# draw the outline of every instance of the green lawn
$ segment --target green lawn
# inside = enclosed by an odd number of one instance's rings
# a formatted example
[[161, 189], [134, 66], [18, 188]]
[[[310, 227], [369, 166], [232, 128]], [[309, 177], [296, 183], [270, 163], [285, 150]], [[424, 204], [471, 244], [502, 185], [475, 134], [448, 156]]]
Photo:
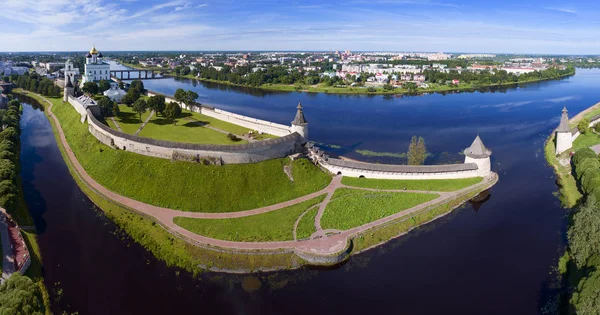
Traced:
[[321, 225], [323, 229], [332, 229], [345, 230], [365, 224], [413, 207], [425, 202], [438, 198], [438, 194], [416, 193], [396, 193], [376, 192], [348, 189], [350, 188], [342, 188], [335, 191], [331, 201], [327, 206], [321, 220]]
[[[107, 188], [122, 195], [154, 205], [187, 211], [208, 212], [232, 212], [251, 209], [290, 200], [324, 188], [331, 181], [331, 177], [305, 159], [291, 161], [287, 158], [269, 160], [258, 163], [218, 166], [208, 166], [186, 162], [174, 162], [169, 160], [145, 156], [126, 151], [112, 149], [102, 144], [88, 132], [86, 125], [79, 122], [79, 115], [69, 104], [61, 104], [60, 99], [54, 99], [55, 106], [53, 111], [61, 123], [68, 141], [79, 161], [93, 178]], [[283, 166], [292, 163], [293, 183], [283, 171]]]
[[[248, 142], [245, 140], [233, 141], [228, 138], [227, 134], [206, 127], [212, 127], [232, 134], [241, 135], [247, 134], [252, 129], [250, 129], [197, 113], [186, 110], [183, 110], [181, 117], [175, 120], [175, 123], [168, 121], [159, 114], [153, 116], [138, 135], [144, 137], [178, 142], [208, 144], [243, 144]], [[138, 114], [134, 112], [132, 108], [123, 104], [119, 104], [120, 112], [119, 116], [115, 118], [124, 133], [134, 134], [148, 117], [151, 111], [146, 111], [142, 116], [141, 122]], [[256, 137], [257, 140], [263, 140], [277, 137], [269, 134], [261, 134]], [[119, 130], [110, 119], [107, 119], [108, 126], [115, 130]]]
[[146, 125], [138, 135], [142, 137], [152, 138], [156, 139], [188, 143], [215, 144], [243, 144], [248, 142], [245, 140], [233, 141], [228, 138], [227, 134], [204, 127], [200, 124], [183, 119], [179, 119], [176, 124], [161, 117], [154, 116]]
[[296, 232], [297, 239], [305, 239], [310, 237], [316, 230], [314, 223], [319, 207], [315, 207], [307, 212], [302, 218], [298, 224]]
[[238, 218], [228, 219], [202, 219], [179, 217], [174, 218], [174, 223], [194, 233], [213, 238], [232, 241], [247, 242], [286, 241], [293, 240], [293, 230], [294, 224], [300, 215], [309, 208], [323, 201], [325, 194], [307, 201], [291, 206], [274, 211], [262, 214]]
[[344, 177], [341, 182], [344, 184], [350, 186], [366, 188], [385, 189], [391, 190], [396, 189], [420, 190], [429, 191], [456, 191], [481, 182], [483, 178], [479, 177], [460, 179], [423, 180], [399, 180], [377, 179], [372, 179], [348, 177]]
[[589, 147], [598, 144], [600, 144], [600, 136], [590, 131], [586, 134], [581, 133], [573, 143], [573, 148], [569, 151], [576, 151], [579, 149]]
[[[114, 119], [117, 121], [123, 132], [130, 134], [134, 134], [150, 114], [150, 111], [146, 111], [142, 116], [142, 120], [140, 121], [139, 115], [132, 110], [134, 109], [123, 104], [119, 105], [120, 110], [120, 114]], [[116, 126], [112, 126], [112, 122], [113, 121], [109, 122], [109, 126], [114, 129], [117, 130]], [[110, 121], [108, 118], [107, 121]]]

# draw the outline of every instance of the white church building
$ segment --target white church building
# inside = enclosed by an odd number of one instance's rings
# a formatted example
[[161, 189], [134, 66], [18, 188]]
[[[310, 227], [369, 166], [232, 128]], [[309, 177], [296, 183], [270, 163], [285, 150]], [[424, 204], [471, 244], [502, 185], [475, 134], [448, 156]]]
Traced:
[[103, 55], [96, 50], [95, 45], [86, 56], [85, 70], [83, 75], [82, 84], [86, 82], [97, 82], [103, 80], [110, 81], [110, 65], [102, 61]]

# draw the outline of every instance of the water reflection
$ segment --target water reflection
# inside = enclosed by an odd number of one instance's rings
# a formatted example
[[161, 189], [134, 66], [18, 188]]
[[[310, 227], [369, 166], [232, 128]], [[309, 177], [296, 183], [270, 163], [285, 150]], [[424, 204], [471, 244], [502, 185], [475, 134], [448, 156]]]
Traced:
[[490, 200], [491, 196], [491, 194], [490, 189], [483, 191], [469, 201], [469, 203], [475, 212], [477, 215], [477, 213], [486, 202]]

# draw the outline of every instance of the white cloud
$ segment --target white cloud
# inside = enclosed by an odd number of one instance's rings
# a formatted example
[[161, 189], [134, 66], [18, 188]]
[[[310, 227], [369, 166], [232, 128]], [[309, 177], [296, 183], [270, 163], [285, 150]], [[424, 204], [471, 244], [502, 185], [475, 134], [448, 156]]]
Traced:
[[562, 12], [564, 13], [575, 14], [577, 13], [577, 11], [572, 9], [564, 8], [551, 7], [547, 7], [544, 9], [550, 10]]

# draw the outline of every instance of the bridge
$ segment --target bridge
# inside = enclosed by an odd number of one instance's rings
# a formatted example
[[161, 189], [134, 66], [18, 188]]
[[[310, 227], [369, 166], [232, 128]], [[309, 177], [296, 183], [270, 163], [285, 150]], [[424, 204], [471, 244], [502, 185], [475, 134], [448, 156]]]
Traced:
[[[110, 70], [110, 76], [120, 80], [141, 79], [157, 79], [156, 75], [158, 74], [156, 71], [152, 70]], [[137, 77], [133, 77], [132, 78], [131, 73], [138, 73]], [[161, 78], [163, 77], [159, 77], [157, 78]]]

